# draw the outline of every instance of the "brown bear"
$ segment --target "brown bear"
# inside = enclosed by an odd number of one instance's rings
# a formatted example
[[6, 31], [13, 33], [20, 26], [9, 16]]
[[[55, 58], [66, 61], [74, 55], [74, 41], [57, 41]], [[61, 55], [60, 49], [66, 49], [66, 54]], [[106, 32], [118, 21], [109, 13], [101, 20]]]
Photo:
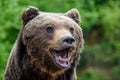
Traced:
[[12, 50], [11, 51], [6, 68], [4, 79], [5, 80], [76, 80], [76, 67], [80, 57], [80, 53], [83, 47], [83, 43], [84, 43], [82, 30], [78, 24], [79, 24], [80, 20], [80, 16], [78, 11], [76, 10], [78, 9], [72, 9], [65, 13], [52, 13], [42, 12], [37, 9], [37, 8], [30, 6], [30, 7], [23, 11], [22, 16], [23, 26], [19, 34]]

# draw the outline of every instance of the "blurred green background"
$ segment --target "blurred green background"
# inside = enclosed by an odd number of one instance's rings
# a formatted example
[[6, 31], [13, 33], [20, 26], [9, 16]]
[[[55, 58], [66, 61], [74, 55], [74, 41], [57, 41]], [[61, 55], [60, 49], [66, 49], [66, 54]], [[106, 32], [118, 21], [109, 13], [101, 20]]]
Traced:
[[42, 11], [51, 12], [65, 12], [71, 9], [72, 8], [77, 8], [80, 12], [82, 23], [80, 24], [83, 30], [84, 34], [85, 44], [83, 52], [81, 54], [81, 59], [77, 71], [78, 80], [120, 80], [120, 0], [0, 0], [0, 80], [2, 80], [7, 60], [11, 49], [22, 26], [21, 17], [21, 12], [30, 5], [37, 7]]

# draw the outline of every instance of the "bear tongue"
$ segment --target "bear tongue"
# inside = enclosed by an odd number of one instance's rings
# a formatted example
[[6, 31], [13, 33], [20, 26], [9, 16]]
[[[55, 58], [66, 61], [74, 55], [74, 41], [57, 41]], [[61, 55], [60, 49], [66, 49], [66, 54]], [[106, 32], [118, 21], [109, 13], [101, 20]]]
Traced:
[[68, 61], [60, 60], [58, 61], [62, 64], [68, 64]]
[[68, 66], [68, 62], [60, 62], [62, 66], [67, 67]]

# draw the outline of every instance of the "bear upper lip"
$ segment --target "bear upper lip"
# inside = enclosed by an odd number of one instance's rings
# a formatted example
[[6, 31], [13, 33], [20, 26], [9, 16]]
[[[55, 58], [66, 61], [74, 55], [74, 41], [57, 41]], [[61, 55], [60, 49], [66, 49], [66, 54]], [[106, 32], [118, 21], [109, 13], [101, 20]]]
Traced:
[[71, 54], [74, 49], [74, 47], [67, 47], [65, 48], [56, 48], [50, 49], [50, 53], [52, 54], [55, 59], [55, 61], [59, 66], [64, 67], [68, 67], [70, 63], [71, 55]]

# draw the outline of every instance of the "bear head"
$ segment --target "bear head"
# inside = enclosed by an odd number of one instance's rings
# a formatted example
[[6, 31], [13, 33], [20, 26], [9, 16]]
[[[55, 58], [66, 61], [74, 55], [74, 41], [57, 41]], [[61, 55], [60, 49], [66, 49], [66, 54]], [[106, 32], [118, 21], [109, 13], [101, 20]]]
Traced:
[[74, 62], [78, 57], [81, 50], [83, 46], [83, 36], [81, 27], [79, 26], [80, 18], [79, 11], [78, 13], [77, 9], [72, 9], [65, 13], [52, 13], [42, 12], [37, 9], [38, 8], [32, 7], [30, 6], [29, 8], [23, 11], [22, 16], [23, 25], [22, 32], [21, 32], [23, 44], [27, 47], [26, 48], [27, 55], [31, 57], [31, 62], [35, 67], [39, 67], [43, 72], [57, 73], [61, 71], [63, 71], [71, 67]]

